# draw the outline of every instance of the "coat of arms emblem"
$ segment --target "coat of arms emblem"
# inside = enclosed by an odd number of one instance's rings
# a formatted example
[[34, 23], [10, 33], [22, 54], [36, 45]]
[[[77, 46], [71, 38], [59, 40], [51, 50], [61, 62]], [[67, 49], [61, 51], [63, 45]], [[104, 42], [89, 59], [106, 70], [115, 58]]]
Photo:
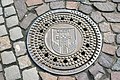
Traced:
[[51, 31], [51, 36], [52, 34], [51, 39], [52, 37], [51, 41], [52, 49], [56, 52], [61, 54], [65, 54], [70, 53], [74, 51], [76, 47], [76, 38], [75, 29], [73, 28], [52, 28]]

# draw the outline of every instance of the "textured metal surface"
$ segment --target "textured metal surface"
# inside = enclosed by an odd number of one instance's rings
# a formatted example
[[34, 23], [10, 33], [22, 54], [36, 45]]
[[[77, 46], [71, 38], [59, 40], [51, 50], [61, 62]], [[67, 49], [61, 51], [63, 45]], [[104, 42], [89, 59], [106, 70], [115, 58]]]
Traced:
[[36, 64], [45, 70], [52, 73], [62, 75], [67, 75], [74, 74], [80, 72], [84, 70], [94, 63], [97, 58], [98, 57], [101, 50], [102, 42], [102, 38], [99, 29], [95, 23], [88, 17], [82, 13], [74, 10], [61, 9], [59, 10], [54, 10], [46, 13], [42, 15], [35, 20], [30, 27], [30, 29], [27, 36], [27, 48], [31, 57]]

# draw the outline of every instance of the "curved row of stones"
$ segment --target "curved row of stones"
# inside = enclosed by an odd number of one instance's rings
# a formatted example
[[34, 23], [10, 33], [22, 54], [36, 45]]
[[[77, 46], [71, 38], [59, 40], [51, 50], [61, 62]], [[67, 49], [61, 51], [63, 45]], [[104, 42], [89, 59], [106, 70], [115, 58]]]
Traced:
[[[120, 50], [119, 43], [120, 45], [120, 12], [120, 7], [119, 0], [76, 0], [72, 1], [66, 0], [68, 1], [56, 0], [0, 0], [0, 51], [0, 80], [68, 80], [119, 80], [120, 78]], [[28, 27], [33, 19], [49, 10], [53, 9], [57, 9], [59, 8], [65, 8], [78, 10], [84, 13], [92, 18], [98, 25], [102, 33], [104, 42], [101, 54], [99, 58], [94, 65], [93, 65], [88, 69], [81, 73], [69, 76], [59, 76], [50, 74], [39, 69], [29, 58], [26, 49], [25, 42], [26, 36], [26, 32], [27, 32], [29, 27]]]

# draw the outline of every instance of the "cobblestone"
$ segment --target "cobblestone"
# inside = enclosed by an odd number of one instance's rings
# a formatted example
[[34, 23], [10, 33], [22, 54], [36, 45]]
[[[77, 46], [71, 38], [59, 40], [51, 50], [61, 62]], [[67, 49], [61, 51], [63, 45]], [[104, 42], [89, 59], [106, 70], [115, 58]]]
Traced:
[[[78, 74], [77, 73], [76, 78], [78, 80], [89, 80], [87, 73], [83, 72]], [[67, 79], [66, 78], [66, 80], [67, 80]]]
[[90, 73], [95, 77], [97, 77], [97, 74], [100, 72], [105, 74], [105, 72], [102, 66], [101, 67], [98, 63], [96, 64], [89, 69]]
[[119, 12], [120, 10], [120, 4], [118, 4], [117, 9]]
[[118, 58], [116, 63], [113, 65], [112, 70], [115, 70], [120, 71], [120, 58]]
[[39, 80], [39, 76], [38, 76], [36, 68], [30, 68], [32, 69], [25, 70], [22, 72], [23, 76], [23, 80]]
[[79, 10], [87, 14], [90, 14], [92, 12], [93, 8], [91, 6], [87, 5], [85, 5], [81, 4], [79, 8]]
[[113, 22], [120, 22], [120, 14], [118, 13], [103, 13], [103, 16], [108, 20], [106, 21]]
[[106, 33], [104, 33], [104, 42], [109, 43], [114, 43], [115, 41], [115, 34], [114, 34], [110, 32]]
[[0, 80], [5, 80], [3, 76], [3, 73], [1, 71], [0, 76]]
[[100, 27], [101, 32], [110, 32], [111, 31], [109, 23], [103, 22], [99, 24], [99, 29]]
[[12, 17], [6, 18], [6, 23], [8, 28], [18, 25], [19, 21], [18, 22], [18, 17], [16, 16], [10, 16]]
[[120, 2], [120, 0], [111, 0], [114, 2]]
[[43, 3], [43, 0], [26, 0], [27, 5], [29, 6], [41, 4]]
[[0, 72], [3, 71], [1, 62], [0, 65]]
[[80, 3], [79, 2], [67, 1], [66, 4], [66, 8], [70, 9], [74, 9], [78, 10], [78, 9], [80, 5]]
[[105, 2], [107, 0], [91, 0], [89, 1], [101, 2]]
[[120, 44], [120, 34], [118, 34], [116, 40], [117, 44]]
[[29, 13], [25, 18], [20, 24], [20, 25], [23, 29], [27, 29], [30, 24], [32, 21], [33, 20], [37, 17], [37, 15], [32, 13]]
[[5, 37], [0, 37], [0, 51], [1, 51], [11, 48], [11, 46], [10, 41], [8, 36], [3, 36]]
[[16, 42], [13, 44], [16, 54], [16, 56], [24, 55], [26, 53], [26, 49], [25, 42], [23, 41], [18, 41], [20, 42]]
[[1, 53], [2, 61], [3, 64], [9, 64], [17, 61], [16, 60], [16, 59], [12, 51], [8, 51], [10, 52], [6, 51]]
[[103, 44], [103, 46], [102, 51], [106, 53], [111, 55], [115, 55], [115, 50], [116, 52], [117, 47], [109, 44]]
[[120, 48], [119, 46], [116, 52], [117, 56], [120, 57]]
[[18, 60], [20, 67], [20, 69], [22, 69], [30, 66], [31, 64], [30, 60], [26, 54], [25, 56], [19, 57]]
[[15, 0], [14, 2], [16, 9], [16, 10], [18, 14], [19, 19], [21, 20], [23, 18], [27, 11], [27, 8], [24, 0]]
[[0, 15], [2, 15], [3, 14], [1, 5], [0, 7]]
[[111, 27], [113, 31], [113, 32], [118, 33], [120, 33], [120, 25], [119, 27], [120, 23], [113, 23], [112, 22]]
[[111, 75], [111, 80], [119, 80], [120, 78], [120, 72], [112, 72]]
[[58, 80], [75, 80], [75, 78], [70, 76], [60, 76], [59, 75]]
[[16, 12], [14, 6], [12, 6], [4, 8], [5, 17], [8, 17], [14, 14], [16, 14]]
[[12, 4], [13, 2], [13, 0], [1, 0], [2, 6], [6, 6]]
[[116, 7], [116, 5], [114, 3], [106, 1], [108, 2], [104, 3], [94, 3], [94, 5], [98, 10], [107, 12], [110, 11], [114, 11]]
[[43, 0], [46, 2], [51, 2], [56, 1], [58, 0]]
[[101, 53], [100, 58], [99, 56], [98, 62], [103, 66], [107, 68], [111, 68], [114, 61], [114, 58], [113, 57], [103, 53]]
[[52, 75], [48, 73], [43, 72], [39, 72], [40, 76], [41, 76], [42, 80], [57, 80], [57, 77]]
[[102, 80], [102, 77], [105, 75], [103, 73], [99, 72], [99, 74], [98, 72], [94, 78], [96, 80], [100, 80], [101, 79]]
[[[8, 67], [4, 69], [5, 73], [6, 80], [16, 80], [20, 78], [21, 78], [20, 72], [18, 66], [17, 65], [13, 65], [13, 66]], [[11, 72], [12, 72], [12, 73], [11, 74]]]
[[50, 8], [53, 9], [65, 8], [65, 2], [63, 1], [58, 1], [54, 2], [51, 2], [50, 4]]
[[49, 9], [50, 11], [49, 4], [44, 4], [42, 5], [37, 8], [36, 9], [37, 14], [40, 15], [48, 11]]
[[100, 12], [96, 11], [97, 12], [92, 12], [91, 15], [92, 19], [97, 23], [98, 23], [104, 20], [104, 19], [101, 14]]
[[21, 29], [22, 28], [16, 27], [12, 29], [10, 29], [10, 32], [9, 30], [11, 40], [15, 41], [16, 40], [21, 39], [23, 37]]
[[3, 16], [0, 16], [0, 24], [4, 23], [4, 19]]
[[0, 36], [3, 36], [7, 34], [7, 31], [4, 25], [0, 25]]

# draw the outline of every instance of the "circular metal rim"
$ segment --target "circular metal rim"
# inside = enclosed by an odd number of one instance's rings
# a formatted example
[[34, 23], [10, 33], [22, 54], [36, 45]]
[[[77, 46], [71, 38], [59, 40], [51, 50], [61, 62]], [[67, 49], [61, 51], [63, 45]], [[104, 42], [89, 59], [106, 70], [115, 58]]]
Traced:
[[[27, 49], [30, 56], [32, 60], [36, 65], [37, 63], [37, 67], [38, 66], [44, 70], [53, 74], [62, 75], [69, 75], [76, 74], [85, 70], [91, 66], [97, 59], [98, 58], [102, 48], [102, 36], [100, 32], [99, 27], [97, 27], [96, 23], [91, 19], [83, 13], [80, 12], [76, 10], [64, 9], [60, 9], [56, 10], [52, 10], [45, 13], [44, 13], [36, 18], [31, 24], [32, 25], [28, 25], [31, 26], [28, 31], [27, 34], [27, 41], [26, 39], [27, 43], [26, 41], [27, 47]], [[60, 13], [58, 12], [62, 12], [75, 13], [80, 16], [83, 16], [84, 19], [90, 23], [88, 24], [91, 24], [93, 28], [95, 28], [99, 31], [96, 33], [99, 33], [99, 42], [100, 40], [99, 45], [100, 45], [98, 50], [98, 47], [97, 50], [97, 54], [94, 54], [92, 59], [86, 63], [82, 66], [78, 68], [71, 70], [64, 71], [52, 69], [44, 65], [41, 65], [39, 64], [35, 61], [34, 60], [32, 56], [29, 51], [28, 44], [28, 39], [29, 41], [28, 36], [29, 32], [31, 28], [37, 20], [42, 18], [47, 15], [55, 13]]]

